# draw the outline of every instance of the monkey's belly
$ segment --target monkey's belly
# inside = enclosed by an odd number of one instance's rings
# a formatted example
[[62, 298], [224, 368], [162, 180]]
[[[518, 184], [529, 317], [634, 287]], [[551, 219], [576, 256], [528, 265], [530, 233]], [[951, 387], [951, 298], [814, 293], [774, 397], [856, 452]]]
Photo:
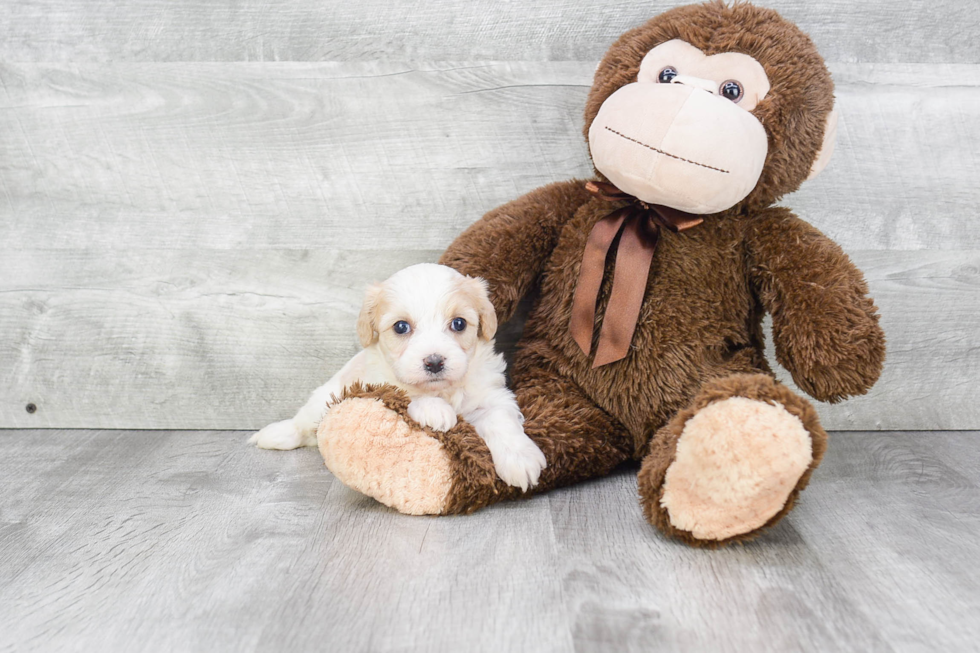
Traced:
[[[650, 278], [629, 352], [624, 359], [593, 369], [593, 358], [584, 354], [572, 338], [569, 329], [571, 306], [577, 279], [577, 267], [549, 265], [542, 283], [542, 292], [529, 316], [522, 341], [522, 351], [539, 356], [557, 371], [573, 380], [602, 408], [618, 419], [639, 439], [662, 426], [695, 395], [706, 379], [738, 373], [768, 371], [759, 338], [752, 336], [761, 317], [752, 313], [753, 303], [742, 281], [741, 270], [732, 265], [688, 274], [659, 270]], [[606, 307], [610, 279], [605, 280], [596, 312], [601, 316]], [[707, 287], [727, 289], [729, 297], [702, 291]]]

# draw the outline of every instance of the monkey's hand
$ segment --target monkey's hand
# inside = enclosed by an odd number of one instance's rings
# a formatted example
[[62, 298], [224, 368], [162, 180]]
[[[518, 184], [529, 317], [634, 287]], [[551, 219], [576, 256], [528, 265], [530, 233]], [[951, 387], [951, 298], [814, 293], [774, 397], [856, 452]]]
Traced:
[[788, 370], [799, 387], [818, 400], [832, 402], [867, 392], [880, 375], [885, 355], [885, 340], [873, 300], [867, 296], [868, 289], [863, 276], [838, 245], [785, 209], [770, 209], [749, 228], [750, 274], [763, 305], [772, 314], [774, 343], [778, 362]]

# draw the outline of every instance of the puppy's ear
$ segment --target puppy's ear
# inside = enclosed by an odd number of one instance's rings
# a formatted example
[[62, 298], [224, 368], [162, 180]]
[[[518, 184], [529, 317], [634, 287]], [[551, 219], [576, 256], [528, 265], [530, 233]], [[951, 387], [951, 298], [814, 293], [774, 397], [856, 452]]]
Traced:
[[497, 322], [496, 311], [489, 298], [488, 284], [484, 279], [467, 277], [467, 283], [471, 297], [479, 318], [479, 325], [478, 336], [487, 341], [494, 339], [497, 329]]
[[379, 283], [368, 286], [357, 323], [357, 333], [362, 347], [366, 348], [378, 341], [378, 314], [383, 293], [383, 285]]

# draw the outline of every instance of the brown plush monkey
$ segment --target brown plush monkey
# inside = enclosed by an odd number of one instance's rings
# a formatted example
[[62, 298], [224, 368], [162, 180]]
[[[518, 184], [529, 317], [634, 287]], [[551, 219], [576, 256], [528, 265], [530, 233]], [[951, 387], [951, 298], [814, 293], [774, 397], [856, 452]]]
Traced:
[[[824, 453], [827, 438], [810, 403], [775, 381], [764, 356], [763, 314], [771, 313], [777, 358], [803, 390], [818, 400], [833, 402], [866, 392], [879, 376], [884, 357], [884, 337], [862, 275], [834, 242], [775, 202], [825, 166], [833, 146], [836, 123], [831, 76], [808, 36], [769, 9], [715, 2], [676, 8], [623, 35], [610, 49], [597, 70], [585, 111], [585, 130], [597, 176], [591, 184], [576, 180], [545, 186], [488, 213], [450, 245], [441, 262], [488, 281], [499, 320], [509, 320], [522, 297], [535, 296], [511, 373], [528, 433], [549, 461], [535, 492], [603, 475], [627, 460], [642, 460], [638, 489], [646, 518], [667, 534], [697, 545], [716, 545], [750, 538], [788, 513]], [[524, 493], [497, 480], [487, 448], [465, 422], [443, 434], [420, 428], [406, 416], [407, 399], [390, 388], [352, 388], [321, 424], [319, 443], [327, 465], [344, 483], [404, 512], [434, 514], [468, 512]]]

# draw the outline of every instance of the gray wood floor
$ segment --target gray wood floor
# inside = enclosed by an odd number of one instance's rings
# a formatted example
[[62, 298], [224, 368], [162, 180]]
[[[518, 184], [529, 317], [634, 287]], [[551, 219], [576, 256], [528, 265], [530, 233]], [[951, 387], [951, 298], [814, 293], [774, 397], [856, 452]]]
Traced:
[[244, 445], [246, 433], [213, 431], [0, 431], [0, 650], [174, 651], [324, 650], [429, 651], [817, 650], [976, 651], [980, 631], [980, 432], [853, 432], [832, 434], [830, 452], [796, 511], [762, 541], [720, 551], [695, 550], [665, 540], [643, 521], [636, 501], [634, 470], [523, 502], [498, 506], [467, 517], [423, 518], [402, 516], [342, 486], [324, 469], [316, 451], [262, 452]]

